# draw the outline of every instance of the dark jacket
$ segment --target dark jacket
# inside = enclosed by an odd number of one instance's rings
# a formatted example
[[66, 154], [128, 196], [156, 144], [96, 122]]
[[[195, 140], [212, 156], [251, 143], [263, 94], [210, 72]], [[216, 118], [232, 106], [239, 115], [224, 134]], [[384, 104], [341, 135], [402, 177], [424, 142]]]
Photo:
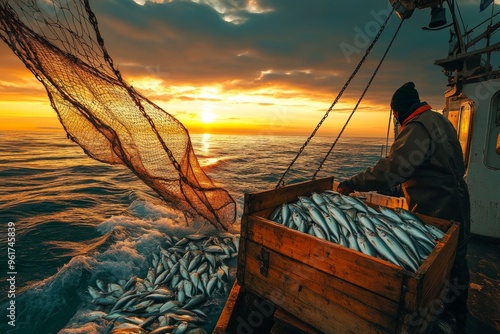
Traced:
[[466, 322], [468, 290], [470, 279], [466, 255], [467, 251], [467, 243], [470, 232], [470, 203], [468, 189], [463, 177], [465, 172], [462, 150], [455, 130], [451, 123], [442, 115], [431, 110], [425, 102], [416, 106], [403, 122], [403, 126], [392, 146], [388, 157], [379, 160], [375, 166], [353, 177], [347, 181], [353, 190], [365, 191], [376, 190], [390, 190], [400, 183], [411, 211], [447, 220], [453, 220], [461, 223], [457, 248], [449, 279], [454, 295], [449, 295], [445, 304], [446, 309], [454, 314], [459, 328], [464, 328]]
[[464, 180], [465, 167], [463, 161], [463, 153], [455, 130], [450, 122], [442, 115], [431, 110], [429, 106], [424, 102], [415, 107], [425, 111], [407, 119], [404, 126], [392, 145], [389, 156], [378, 161], [376, 165], [359, 174], [354, 176], [348, 181], [352, 186], [354, 190], [362, 191], [381, 190], [391, 190], [400, 183], [411, 211], [448, 220], [452, 220], [462, 223], [461, 234], [462, 240], [469, 234], [470, 226], [470, 206], [467, 186]]

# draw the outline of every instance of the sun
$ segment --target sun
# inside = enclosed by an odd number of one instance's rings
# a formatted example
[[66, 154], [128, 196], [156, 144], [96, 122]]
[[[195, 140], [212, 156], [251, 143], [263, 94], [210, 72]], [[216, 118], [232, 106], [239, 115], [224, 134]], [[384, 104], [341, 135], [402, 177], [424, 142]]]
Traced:
[[204, 123], [213, 123], [216, 118], [216, 116], [213, 112], [206, 110], [201, 113], [201, 122]]

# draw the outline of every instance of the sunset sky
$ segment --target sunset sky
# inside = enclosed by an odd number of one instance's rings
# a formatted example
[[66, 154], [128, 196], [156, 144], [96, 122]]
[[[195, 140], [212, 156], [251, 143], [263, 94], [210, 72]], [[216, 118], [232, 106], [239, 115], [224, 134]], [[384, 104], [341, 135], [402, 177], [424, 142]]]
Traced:
[[[355, 67], [390, 10], [389, 2], [384, 0], [333, 1], [329, 0], [306, 1], [302, 0], [191, 0], [93, 0], [91, 5], [96, 15], [108, 51], [127, 82], [184, 124], [191, 133], [223, 133], [310, 134], [331, 104]], [[428, 26], [430, 9], [416, 12], [405, 22], [386, 60], [346, 131], [345, 136], [386, 136], [390, 99], [395, 89], [408, 81], [414, 81], [421, 97], [437, 110], [442, 109], [447, 80], [433, 61], [447, 57], [449, 30], [425, 31], [421, 27]], [[0, 130], [63, 130], [55, 113], [51, 108], [44, 88], [5, 44], [0, 41]], [[323, 126], [320, 135], [336, 135], [354, 106], [399, 23], [399, 17], [394, 16], [365, 64]], [[479, 13], [479, 1], [458, 1], [464, 22], [469, 29], [489, 17], [491, 8]], [[448, 23], [452, 18], [446, 6]]]

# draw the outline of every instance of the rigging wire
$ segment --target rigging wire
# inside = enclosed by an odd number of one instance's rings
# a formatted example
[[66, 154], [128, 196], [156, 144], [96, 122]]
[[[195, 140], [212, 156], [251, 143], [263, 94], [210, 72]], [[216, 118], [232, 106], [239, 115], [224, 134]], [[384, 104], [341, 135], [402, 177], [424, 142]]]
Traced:
[[284, 179], [296, 161], [319, 129], [328, 116], [330, 112], [336, 104], [343, 94], [346, 89], [365, 61], [367, 57], [373, 48], [385, 28], [391, 17], [394, 11], [394, 7], [393, 7], [387, 18], [379, 30], [377, 34], [372, 42], [366, 50], [364, 55], [340, 91], [337, 96], [311, 134], [305, 142], [282, 175], [275, 188], [279, 188], [285, 185]]
[[320, 170], [334, 148], [357, 109], [365, 95], [384, 61], [386, 56], [399, 32], [402, 25], [405, 19], [401, 19], [400, 23], [382, 57], [379, 63], [374, 71], [363, 92], [357, 102], [355, 106], [344, 125], [327, 153], [316, 171], [313, 175], [312, 179], [314, 180], [317, 174]]
[[477, 28], [483, 24], [489, 21], [495, 17], [496, 16], [500, 14], [500, 11], [498, 12], [490, 17], [491, 18], [488, 18], [478, 24], [464, 33], [465, 36], [465, 34], [469, 34], [471, 33]]
[[[458, 12], [462, 25], [463, 30], [465, 33], [466, 29], [466, 28], [463, 18], [460, 8], [459, 3], [458, 5], [458, 0], [454, 1], [453, 2], [454, 6], [456, 3], [456, 7], [458, 11]], [[468, 39], [469, 39], [469, 36], [464, 36]]]
[[[385, 155], [387, 158], [388, 152], [388, 146], [389, 136], [391, 121], [393, 113], [392, 107], [389, 112], [388, 126], [387, 129], [386, 138], [385, 151]], [[384, 152], [381, 152], [381, 159], [382, 157], [382, 153]]]

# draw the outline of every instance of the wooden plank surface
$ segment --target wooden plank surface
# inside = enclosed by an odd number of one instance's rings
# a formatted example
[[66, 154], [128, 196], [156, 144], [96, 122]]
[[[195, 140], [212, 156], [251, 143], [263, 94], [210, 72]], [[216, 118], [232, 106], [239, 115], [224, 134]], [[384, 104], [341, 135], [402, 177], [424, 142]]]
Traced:
[[378, 206], [383, 206], [389, 208], [396, 208], [400, 207], [401, 208], [408, 209], [408, 206], [404, 197], [400, 197], [388, 196], [377, 193], [372, 191], [373, 192], [354, 192], [354, 196], [364, 201], [368, 204], [375, 208], [378, 208]]
[[232, 316], [235, 311], [235, 305], [239, 296], [241, 286], [240, 286], [236, 280], [227, 299], [224, 307], [213, 331], [212, 334], [223, 334], [227, 333], [227, 328]]
[[305, 323], [296, 317], [280, 308], [277, 308], [274, 314], [275, 323], [281, 328], [283, 333], [304, 334], [319, 334], [324, 333], [317, 330], [306, 323]]
[[245, 280], [247, 289], [283, 308], [295, 316], [323, 331], [329, 333], [333, 331], [337, 333], [379, 333], [394, 332], [397, 321], [398, 303], [374, 294], [369, 291], [324, 273], [273, 251], [269, 249], [269, 269], [267, 278], [260, 273], [261, 264], [260, 257], [262, 246], [251, 241], [247, 241], [247, 259], [245, 271]]
[[317, 192], [319, 193], [324, 191], [333, 189], [333, 177], [330, 177], [317, 180], [299, 183], [276, 189], [254, 193], [246, 193], [244, 199], [244, 214], [246, 215], [272, 207], [274, 207], [290, 201], [296, 201], [298, 195], [309, 195], [313, 192]]
[[399, 331], [415, 330], [424, 331], [430, 325], [434, 315], [441, 300], [441, 295], [446, 286], [446, 281], [449, 276], [455, 253], [458, 239], [458, 225], [453, 223], [432, 217], [422, 216], [423, 221], [443, 228], [449, 227], [446, 233], [416, 273], [407, 277], [407, 286], [402, 297], [402, 304], [404, 311], [400, 316], [399, 323]]
[[247, 227], [248, 239], [265, 246], [277, 252], [315, 268], [325, 273], [359, 286], [396, 302], [400, 300], [402, 284], [403, 269], [396, 265], [364, 254], [336, 244], [299, 232], [257, 216], [249, 216], [247, 220]]
[[441, 241], [437, 245], [429, 257], [434, 257], [429, 259], [431, 263], [423, 278], [422, 287], [422, 295], [419, 304], [419, 308], [427, 308], [440, 294], [448, 279], [454, 259], [456, 251], [456, 247], [458, 240], [458, 225], [454, 224], [445, 235]]

